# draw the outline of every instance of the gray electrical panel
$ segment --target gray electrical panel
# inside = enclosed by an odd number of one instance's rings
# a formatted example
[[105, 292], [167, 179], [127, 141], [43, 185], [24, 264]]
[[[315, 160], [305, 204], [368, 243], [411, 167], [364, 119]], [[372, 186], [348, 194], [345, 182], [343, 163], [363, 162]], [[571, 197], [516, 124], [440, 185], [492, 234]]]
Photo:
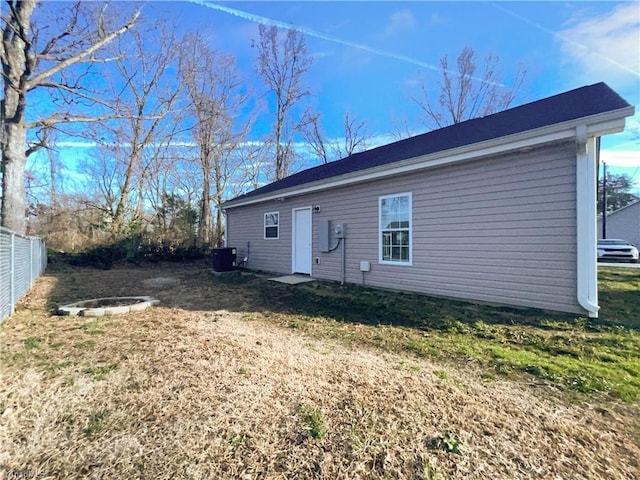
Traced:
[[339, 223], [335, 223], [327, 219], [318, 219], [318, 241], [319, 251], [325, 253], [329, 252], [336, 248], [339, 241], [342, 239], [346, 238], [346, 224]]
[[329, 219], [319, 219], [318, 226], [318, 243], [320, 252], [324, 252], [325, 253], [330, 251], [331, 234], [330, 223]]

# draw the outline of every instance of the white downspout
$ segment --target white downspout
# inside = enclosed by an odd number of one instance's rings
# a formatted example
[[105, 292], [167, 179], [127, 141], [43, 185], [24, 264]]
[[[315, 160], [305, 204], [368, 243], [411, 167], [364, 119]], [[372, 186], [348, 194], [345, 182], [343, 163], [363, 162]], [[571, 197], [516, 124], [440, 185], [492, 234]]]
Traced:
[[579, 305], [583, 307], [591, 318], [597, 318], [599, 309], [598, 302], [597, 277], [597, 253], [596, 194], [596, 142], [594, 137], [587, 138], [587, 130], [586, 125], [577, 126], [576, 183], [576, 220], [577, 252], [577, 298]]

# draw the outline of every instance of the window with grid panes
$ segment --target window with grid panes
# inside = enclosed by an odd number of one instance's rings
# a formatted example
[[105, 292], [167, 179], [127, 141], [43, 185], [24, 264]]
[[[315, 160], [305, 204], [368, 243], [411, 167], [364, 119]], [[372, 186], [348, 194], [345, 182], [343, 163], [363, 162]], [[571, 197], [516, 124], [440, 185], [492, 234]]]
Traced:
[[279, 212], [269, 212], [264, 214], [264, 239], [279, 239]]
[[412, 197], [410, 193], [404, 193], [379, 197], [379, 263], [410, 265], [412, 261], [412, 237], [411, 233], [412, 223]]

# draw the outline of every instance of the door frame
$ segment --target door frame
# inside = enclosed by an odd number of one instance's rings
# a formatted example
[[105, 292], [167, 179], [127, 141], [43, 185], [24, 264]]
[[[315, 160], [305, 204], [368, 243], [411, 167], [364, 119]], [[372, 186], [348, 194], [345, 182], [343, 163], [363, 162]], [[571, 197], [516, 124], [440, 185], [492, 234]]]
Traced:
[[313, 255], [313, 211], [311, 206], [308, 207], [292, 208], [292, 239], [291, 258], [292, 262], [291, 271], [293, 273], [303, 273], [301, 272], [296, 272], [296, 243], [298, 232], [297, 220], [296, 213], [300, 211], [309, 211], [309, 229], [308, 233], [310, 241], [310, 246], [308, 254], [309, 266], [309, 271], [308, 273], [311, 277], [312, 273], [313, 263], [312, 259]]

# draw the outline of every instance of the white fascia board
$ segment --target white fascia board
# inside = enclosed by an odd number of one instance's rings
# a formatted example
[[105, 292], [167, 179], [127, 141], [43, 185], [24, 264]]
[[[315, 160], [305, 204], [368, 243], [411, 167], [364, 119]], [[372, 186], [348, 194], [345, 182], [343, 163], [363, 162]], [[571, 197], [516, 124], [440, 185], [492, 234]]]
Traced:
[[306, 194], [365, 181], [378, 179], [479, 158], [490, 156], [558, 141], [576, 138], [576, 129], [579, 125], [586, 126], [587, 136], [594, 137], [624, 131], [625, 117], [633, 115], [635, 109], [631, 106], [626, 108], [543, 127], [451, 149], [432, 153], [337, 176], [279, 190], [237, 201], [230, 200], [228, 205], [222, 205], [223, 210], [294, 196]]

